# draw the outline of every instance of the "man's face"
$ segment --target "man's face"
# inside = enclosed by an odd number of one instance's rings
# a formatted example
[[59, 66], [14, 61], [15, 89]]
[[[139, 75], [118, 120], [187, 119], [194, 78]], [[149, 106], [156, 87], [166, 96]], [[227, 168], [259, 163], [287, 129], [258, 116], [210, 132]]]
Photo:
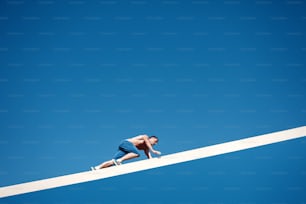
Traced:
[[154, 145], [158, 143], [158, 140], [155, 138], [153, 137], [149, 139], [152, 146], [153, 145]]

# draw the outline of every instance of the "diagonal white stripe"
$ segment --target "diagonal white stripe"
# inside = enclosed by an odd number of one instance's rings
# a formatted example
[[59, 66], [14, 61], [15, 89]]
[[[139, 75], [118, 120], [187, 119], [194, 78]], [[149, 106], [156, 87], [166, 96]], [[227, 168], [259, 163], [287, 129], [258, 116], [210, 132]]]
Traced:
[[134, 162], [118, 166], [95, 171], [90, 171], [51, 178], [3, 187], [0, 188], [0, 198], [38, 191], [48, 189], [64, 186], [85, 182], [102, 179], [149, 169], [170, 165], [194, 160], [218, 155], [237, 151], [261, 146], [284, 141], [299, 138], [306, 136], [306, 126], [296, 128], [272, 133], [229, 142], [181, 152], [168, 155], [158, 158]]

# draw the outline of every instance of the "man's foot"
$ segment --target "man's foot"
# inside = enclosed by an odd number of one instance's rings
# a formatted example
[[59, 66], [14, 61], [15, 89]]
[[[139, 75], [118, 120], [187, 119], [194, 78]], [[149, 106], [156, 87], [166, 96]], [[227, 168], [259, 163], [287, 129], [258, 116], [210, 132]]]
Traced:
[[121, 165], [121, 161], [118, 159], [119, 160], [114, 159], [112, 160], [113, 162], [116, 166]]

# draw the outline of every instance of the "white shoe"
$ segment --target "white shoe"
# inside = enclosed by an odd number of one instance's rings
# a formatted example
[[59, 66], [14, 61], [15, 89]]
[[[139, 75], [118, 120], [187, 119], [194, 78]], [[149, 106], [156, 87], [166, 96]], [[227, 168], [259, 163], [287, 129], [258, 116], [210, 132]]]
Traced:
[[112, 159], [113, 162], [116, 166], [121, 165], [121, 162], [115, 159]]
[[91, 167], [91, 168], [92, 171], [99, 170], [95, 168], [96, 167]]

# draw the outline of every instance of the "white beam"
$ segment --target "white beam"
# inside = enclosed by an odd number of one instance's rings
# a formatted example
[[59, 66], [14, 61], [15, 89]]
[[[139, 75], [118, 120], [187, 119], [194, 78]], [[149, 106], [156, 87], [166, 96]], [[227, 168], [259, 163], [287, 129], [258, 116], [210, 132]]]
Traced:
[[218, 155], [261, 146], [284, 141], [299, 138], [306, 136], [306, 126], [301, 127], [268, 134], [238, 140], [215, 145], [200, 148], [167, 155], [160, 158], [156, 158], [148, 160], [143, 160], [125, 164], [124, 165], [111, 167], [95, 171], [90, 171], [79, 173], [62, 176], [40, 180], [3, 187], [0, 187], [0, 198], [38, 191], [43, 190], [64, 186], [85, 182], [107, 178], [121, 175], [154, 168], [175, 164], [194, 160]]

